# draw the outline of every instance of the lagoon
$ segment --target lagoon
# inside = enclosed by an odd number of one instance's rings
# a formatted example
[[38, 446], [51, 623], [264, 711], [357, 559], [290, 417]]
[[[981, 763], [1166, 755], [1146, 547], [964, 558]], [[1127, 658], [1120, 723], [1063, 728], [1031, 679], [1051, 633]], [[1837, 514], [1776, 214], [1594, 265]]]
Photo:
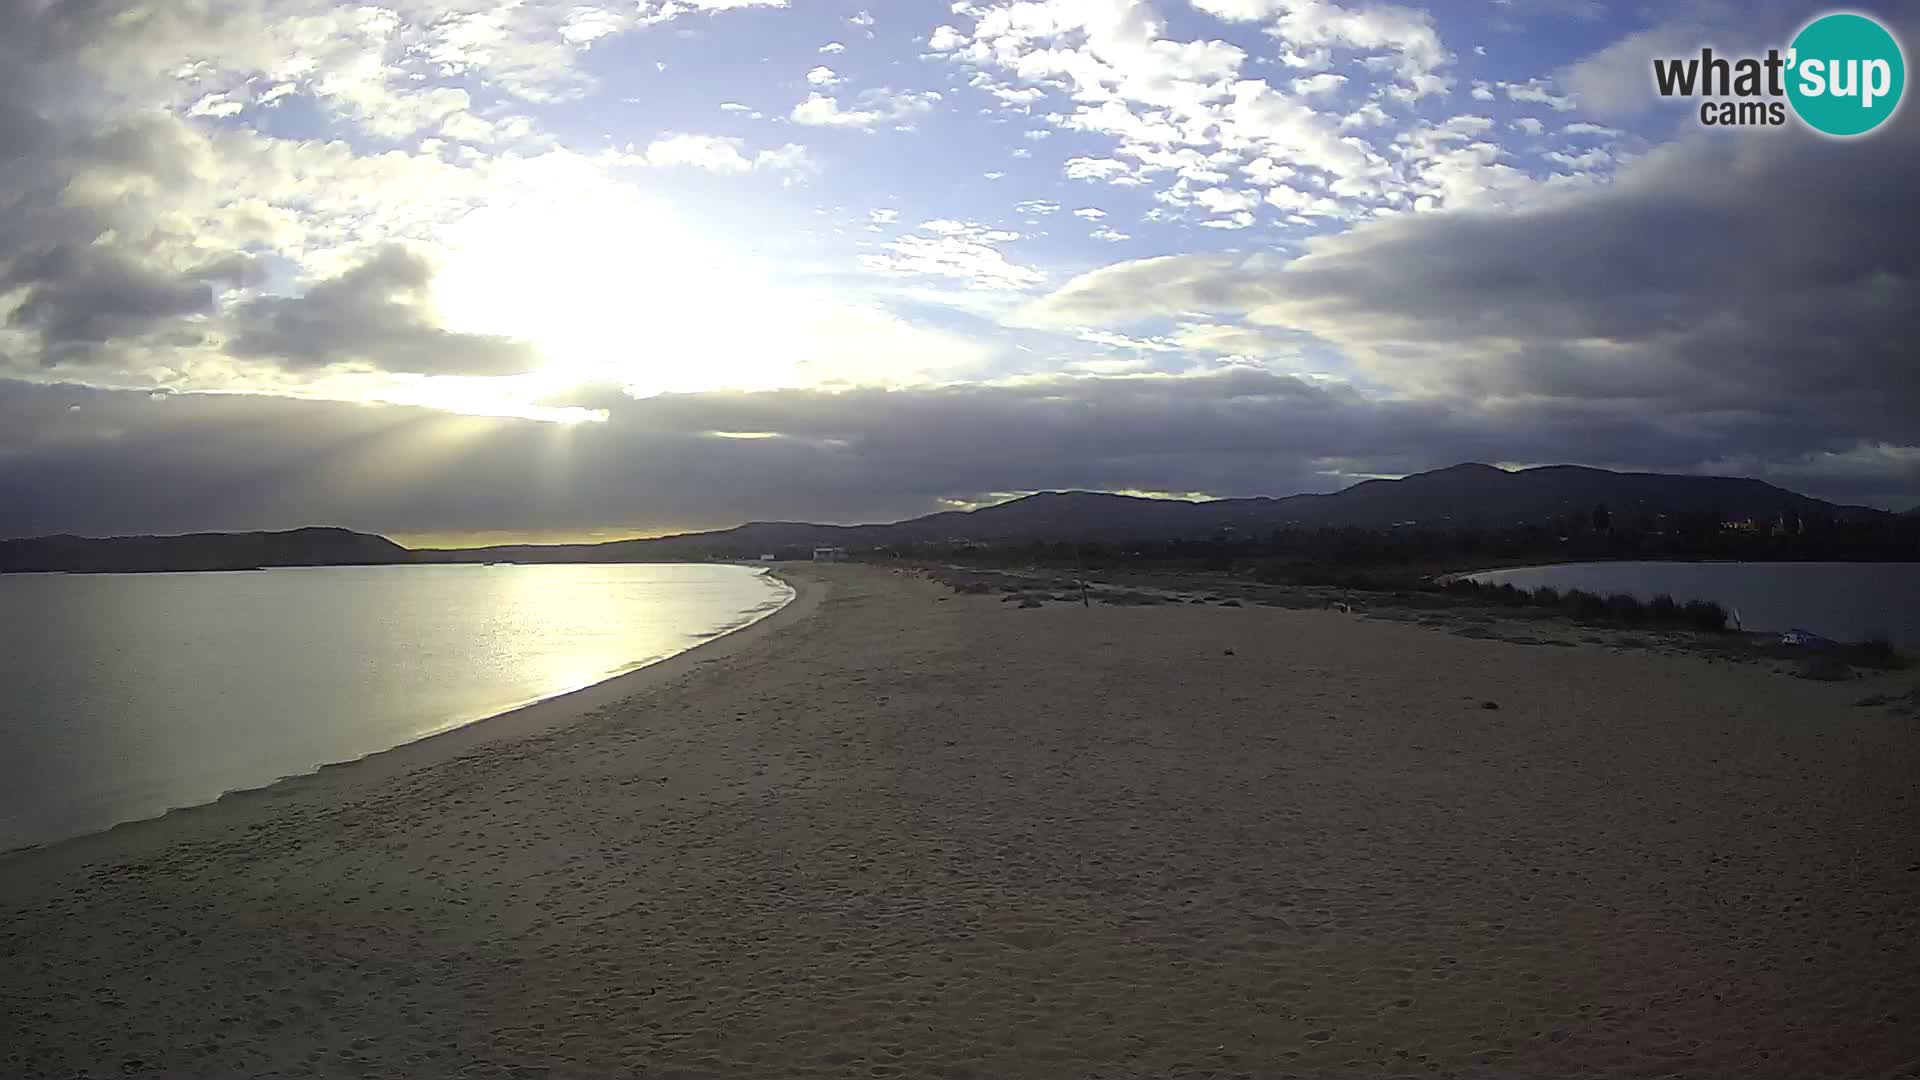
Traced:
[[1884, 637], [1901, 644], [1920, 644], [1920, 563], [1732, 562], [1610, 561], [1494, 570], [1468, 575], [1477, 582], [1527, 589], [1550, 586], [1563, 591], [1576, 588], [1604, 595], [1623, 592], [1645, 601], [1664, 593], [1681, 602], [1698, 599], [1717, 602], [1736, 616], [1746, 630], [1777, 631], [1800, 628], [1839, 640], [1853, 641]]

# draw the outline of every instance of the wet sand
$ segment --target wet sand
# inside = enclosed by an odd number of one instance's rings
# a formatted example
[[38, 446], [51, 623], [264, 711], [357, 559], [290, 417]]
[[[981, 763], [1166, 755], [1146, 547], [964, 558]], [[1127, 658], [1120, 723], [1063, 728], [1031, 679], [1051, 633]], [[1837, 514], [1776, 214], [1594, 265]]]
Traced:
[[636, 1077], [1920, 1076], [1920, 726], [1909, 711], [1853, 703], [1910, 687], [1912, 676], [1822, 684], [1701, 658], [1592, 647], [1542, 648], [1331, 612], [1203, 605], [1027, 609], [884, 571], [850, 567], [802, 572], [800, 599], [760, 625], [586, 694], [208, 807], [0, 861], [0, 1076]]

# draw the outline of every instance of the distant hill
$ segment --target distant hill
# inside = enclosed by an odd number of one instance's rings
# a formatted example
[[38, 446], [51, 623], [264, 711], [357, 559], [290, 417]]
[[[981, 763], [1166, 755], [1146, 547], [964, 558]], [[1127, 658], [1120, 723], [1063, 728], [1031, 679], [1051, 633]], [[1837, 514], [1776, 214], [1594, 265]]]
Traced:
[[863, 547], [932, 542], [1022, 543], [1034, 541], [1204, 539], [1230, 529], [1244, 536], [1283, 528], [1360, 527], [1480, 528], [1545, 523], [1560, 514], [1586, 514], [1602, 503], [1617, 515], [1716, 512], [1727, 519], [1776, 517], [1787, 512], [1852, 519], [1886, 516], [1881, 510], [1832, 504], [1752, 479], [1621, 472], [1575, 466], [1550, 466], [1513, 471], [1482, 464], [1464, 464], [1393, 480], [1367, 480], [1336, 493], [1201, 501], [1161, 500], [1081, 491], [1045, 492], [970, 511], [949, 511], [889, 524], [841, 526], [785, 522], [756, 522], [725, 530], [591, 545], [527, 546], [416, 552], [421, 561], [602, 561], [675, 559], [713, 555], [742, 556], [820, 545]]
[[1405, 524], [1432, 527], [1494, 527], [1545, 522], [1557, 514], [1584, 513], [1603, 503], [1613, 514], [1717, 512], [1727, 519], [1776, 517], [1785, 512], [1852, 518], [1883, 516], [1880, 510], [1827, 503], [1755, 479], [1626, 472], [1562, 465], [1509, 471], [1485, 464], [1464, 464], [1394, 480], [1367, 480], [1332, 495], [1295, 497], [1274, 501], [1284, 507], [1283, 515], [1306, 524], [1379, 528]]
[[0, 541], [0, 572], [62, 571], [77, 572], [119, 572], [233, 570], [267, 567], [401, 563], [413, 560], [410, 551], [382, 537], [335, 528], [314, 527], [281, 532], [207, 533], [172, 536], [89, 538], [67, 535]]
[[1771, 519], [1787, 513], [1855, 520], [1889, 516], [1880, 510], [1831, 504], [1752, 479], [1618, 472], [1575, 466], [1550, 466], [1511, 471], [1484, 464], [1463, 464], [1393, 480], [1367, 480], [1335, 493], [1198, 501], [1166, 500], [1079, 491], [1044, 492], [969, 511], [948, 511], [888, 524], [824, 525], [799, 522], [755, 522], [724, 530], [586, 545], [525, 545], [410, 551], [379, 536], [321, 527], [281, 532], [94, 539], [66, 536], [0, 542], [0, 572], [40, 570], [98, 571], [246, 569], [250, 567], [403, 563], [666, 561], [788, 552], [824, 545], [863, 548], [922, 543], [1015, 543], [1094, 540], [1113, 542], [1210, 538], [1228, 531], [1246, 537], [1286, 528], [1483, 528], [1546, 523], [1557, 515], [1586, 514], [1602, 504], [1621, 522], [1640, 514], [1716, 513], [1724, 519]]

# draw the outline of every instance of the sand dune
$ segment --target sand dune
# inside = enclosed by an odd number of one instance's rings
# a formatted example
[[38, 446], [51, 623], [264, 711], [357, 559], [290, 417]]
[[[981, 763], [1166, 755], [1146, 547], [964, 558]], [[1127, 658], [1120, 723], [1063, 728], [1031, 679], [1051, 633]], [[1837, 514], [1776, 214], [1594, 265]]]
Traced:
[[1812, 683], [1703, 659], [1591, 648], [1539, 649], [1327, 612], [1204, 605], [1025, 609], [881, 571], [835, 567], [771, 622], [567, 706], [497, 723], [196, 811], [0, 861], [0, 1076], [639, 1077], [1920, 1076], [1920, 737], [1908, 712], [1852, 705], [1875, 685]]

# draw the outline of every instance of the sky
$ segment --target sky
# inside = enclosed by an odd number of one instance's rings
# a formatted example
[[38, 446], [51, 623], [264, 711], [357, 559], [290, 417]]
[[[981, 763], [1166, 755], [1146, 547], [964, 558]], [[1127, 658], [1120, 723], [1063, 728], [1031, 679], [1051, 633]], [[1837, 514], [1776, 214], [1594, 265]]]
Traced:
[[[1920, 503], [1920, 227], [1915, 220], [1920, 118], [1907, 106], [1871, 136], [1832, 140], [1803, 127], [1704, 128], [1693, 104], [1653, 95], [1652, 59], [1783, 46], [1821, 7], [1779, 3], [1502, 0], [1411, 5], [1337, 0], [395, 0], [351, 6], [306, 0], [0, 0], [0, 536], [346, 526], [422, 543], [607, 539], [780, 519], [882, 521], [1066, 487], [1211, 498], [1318, 491], [1470, 460], [1753, 476], [1827, 499], [1901, 509]], [[1859, 4], [1911, 43], [1920, 25], [1895, 5]]]

